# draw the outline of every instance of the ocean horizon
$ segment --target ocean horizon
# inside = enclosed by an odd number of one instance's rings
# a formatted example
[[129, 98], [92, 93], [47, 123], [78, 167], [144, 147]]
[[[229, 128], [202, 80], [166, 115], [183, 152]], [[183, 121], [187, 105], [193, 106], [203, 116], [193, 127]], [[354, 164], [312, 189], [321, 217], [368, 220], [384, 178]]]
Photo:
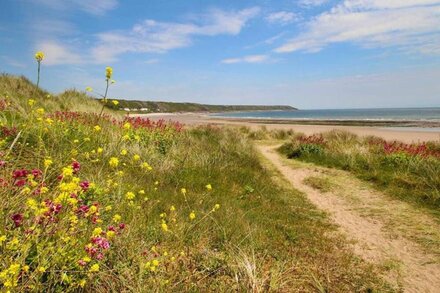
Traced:
[[381, 121], [419, 121], [440, 122], [440, 107], [424, 107], [422, 108], [373, 108], [337, 109], [317, 109], [295, 110], [281, 110], [259, 111], [250, 111], [230, 112], [216, 113], [210, 115], [212, 116], [230, 118], [255, 119], [271, 119], [294, 120], [335, 120], [339, 121], [348, 120]]

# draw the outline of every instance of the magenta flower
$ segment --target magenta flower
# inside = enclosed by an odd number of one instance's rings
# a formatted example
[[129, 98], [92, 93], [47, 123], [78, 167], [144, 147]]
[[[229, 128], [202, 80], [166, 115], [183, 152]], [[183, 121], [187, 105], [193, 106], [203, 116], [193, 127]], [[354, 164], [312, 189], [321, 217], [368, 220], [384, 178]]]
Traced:
[[18, 227], [22, 225], [23, 217], [23, 215], [18, 213], [17, 214], [13, 214], [11, 217], [11, 218], [15, 225], [15, 227]]
[[26, 184], [26, 180], [24, 179], [19, 179], [21, 180], [17, 180], [14, 184], [15, 186], [20, 187], [24, 186]]
[[33, 169], [35, 170], [31, 170], [33, 171], [31, 172], [34, 177], [37, 178], [42, 175], [42, 171], [38, 169]]
[[80, 183], [80, 187], [82, 188], [83, 192], [85, 192], [89, 189], [90, 185], [91, 184], [87, 181], [84, 181]]
[[76, 161], [72, 162], [72, 167], [75, 174], [79, 172], [81, 167], [80, 163]]
[[14, 171], [13, 172], [12, 178], [13, 177], [15, 179], [25, 177], [28, 175], [28, 171], [24, 169], [19, 169]]

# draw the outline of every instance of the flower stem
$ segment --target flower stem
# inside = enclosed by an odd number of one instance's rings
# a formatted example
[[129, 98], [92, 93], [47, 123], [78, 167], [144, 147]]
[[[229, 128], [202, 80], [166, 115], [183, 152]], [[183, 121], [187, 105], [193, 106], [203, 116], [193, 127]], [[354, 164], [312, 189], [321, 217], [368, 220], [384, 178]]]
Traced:
[[107, 96], [109, 85], [109, 79], [106, 79], [106, 88], [105, 93], [103, 97], [103, 103], [100, 113], [98, 117], [98, 121], [99, 121], [103, 113], [105, 107]]
[[40, 74], [40, 66], [41, 62], [39, 61], [38, 62], [37, 80], [37, 89], [39, 88]]

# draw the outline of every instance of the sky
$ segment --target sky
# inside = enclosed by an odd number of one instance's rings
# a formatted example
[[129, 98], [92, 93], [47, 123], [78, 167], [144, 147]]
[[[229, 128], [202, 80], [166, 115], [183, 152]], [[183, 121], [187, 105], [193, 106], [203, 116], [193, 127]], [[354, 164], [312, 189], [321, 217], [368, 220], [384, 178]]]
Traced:
[[42, 63], [41, 87], [56, 93], [68, 88], [83, 90], [89, 85], [99, 92], [105, 88], [105, 66], [113, 66], [115, 83], [110, 90], [110, 98], [229, 104], [289, 105], [303, 109], [405, 107], [440, 107], [440, 0], [240, 0], [173, 0], [0, 0], [0, 72], [22, 75], [36, 81], [35, 51], [43, 51], [46, 56]]

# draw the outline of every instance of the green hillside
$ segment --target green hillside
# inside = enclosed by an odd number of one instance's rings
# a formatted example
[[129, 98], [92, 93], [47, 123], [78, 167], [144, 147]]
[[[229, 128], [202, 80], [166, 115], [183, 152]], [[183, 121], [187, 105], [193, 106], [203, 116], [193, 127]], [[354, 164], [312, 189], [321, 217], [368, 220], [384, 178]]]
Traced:
[[290, 106], [276, 105], [272, 106], [258, 105], [213, 105], [193, 103], [180, 103], [172, 102], [150, 101], [122, 100], [118, 99], [118, 105], [115, 105], [109, 102], [108, 107], [114, 109], [130, 109], [130, 111], [139, 112], [155, 113], [160, 112], [164, 113], [185, 112], [219, 112], [238, 111], [283, 110], [296, 110], [296, 108]]

